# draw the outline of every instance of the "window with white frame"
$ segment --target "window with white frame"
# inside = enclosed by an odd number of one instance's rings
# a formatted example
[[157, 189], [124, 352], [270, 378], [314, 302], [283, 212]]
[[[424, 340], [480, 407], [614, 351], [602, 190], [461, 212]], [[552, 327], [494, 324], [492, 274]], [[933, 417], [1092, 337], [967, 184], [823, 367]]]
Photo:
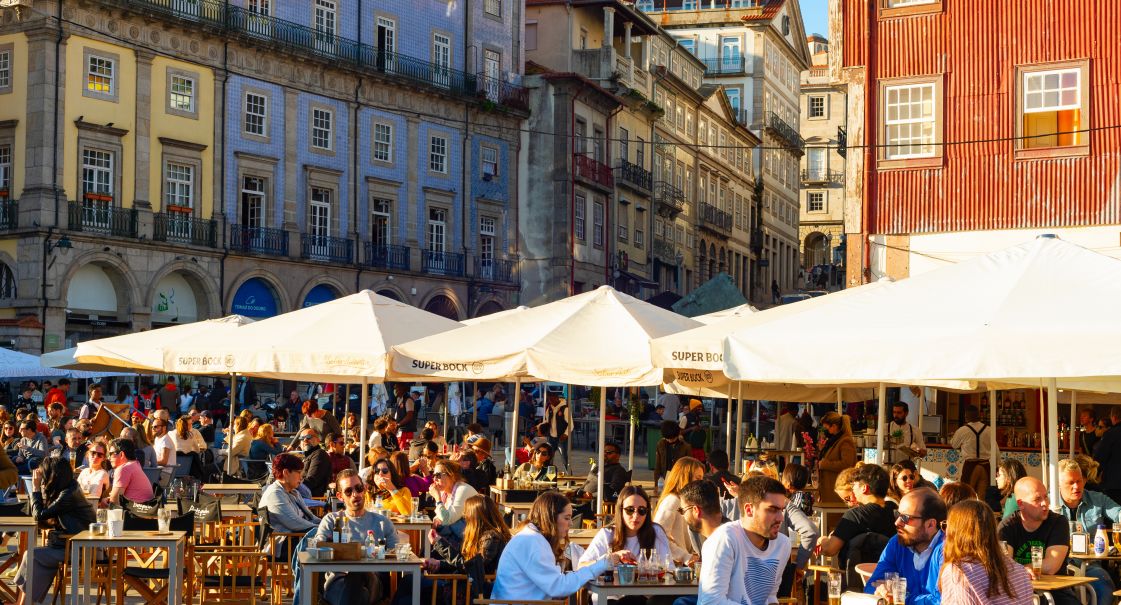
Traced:
[[166, 178], [165, 183], [165, 203], [169, 211], [189, 211], [193, 206], [194, 167], [191, 165], [172, 162], [167, 162], [165, 169]]
[[582, 242], [586, 240], [586, 222], [585, 218], [586, 206], [586, 197], [582, 194], [576, 194], [574, 197], [574, 233], [577, 240]]
[[169, 105], [170, 109], [182, 112], [193, 113], [195, 110], [195, 80], [187, 76], [173, 73], [170, 79], [169, 100]]
[[261, 15], [271, 15], [271, 0], [249, 0], [248, 5], [248, 9], [250, 13]]
[[495, 258], [496, 220], [493, 216], [481, 216], [479, 226], [479, 257], [486, 263], [492, 265]]
[[[111, 202], [114, 193], [113, 172], [114, 158], [112, 152], [93, 149], [83, 149], [82, 164], [82, 184], [83, 194], [86, 199], [93, 198]], [[110, 199], [103, 200], [104, 196]]]
[[936, 86], [934, 82], [887, 86], [884, 90], [884, 127], [886, 151], [885, 155], [886, 159], [899, 159], [931, 157], [935, 155], [937, 117], [935, 96]]
[[636, 207], [634, 226], [634, 231], [633, 244], [637, 247], [644, 247], [644, 231], [643, 226], [645, 222], [645, 213], [642, 207]]
[[619, 132], [619, 156], [624, 161], [629, 161], [630, 131], [626, 128], [620, 127]]
[[1083, 130], [1090, 124], [1085, 113], [1084, 81], [1081, 67], [1073, 66], [1056, 69], [1023, 69], [1021, 85], [1022, 89], [1021, 144], [1022, 149], [1076, 146], [1083, 145], [1087, 139]]
[[593, 239], [593, 246], [597, 248], [602, 248], [604, 243], [604, 235], [603, 231], [604, 225], [604, 204], [600, 201], [594, 201], [593, 206]]
[[502, 0], [486, 0], [484, 7], [486, 13], [495, 16], [501, 17], [502, 13]]
[[393, 201], [388, 198], [375, 198], [372, 200], [371, 221], [371, 239], [372, 245], [376, 248], [383, 248], [392, 244], [392, 213]]
[[825, 96], [820, 95], [808, 96], [808, 118], [821, 118], [825, 117], [826, 100]]
[[494, 177], [498, 175], [498, 149], [484, 145], [480, 147], [481, 155], [481, 169], [483, 178]]
[[823, 212], [825, 209], [825, 192], [807, 192], [807, 212]]
[[320, 238], [329, 236], [331, 231], [331, 204], [333, 193], [330, 189], [319, 187], [312, 187], [310, 194], [308, 225], [308, 233], [314, 237]]
[[241, 197], [241, 224], [248, 228], [259, 228], [264, 226], [264, 218], [266, 199], [266, 181], [263, 177], [246, 175], [242, 180]]
[[12, 50], [8, 49], [2, 49], [0, 52], [0, 89], [9, 89], [11, 86], [11, 64]]
[[266, 136], [267, 103], [267, 96], [250, 92], [245, 93], [245, 110], [244, 129], [246, 134], [258, 136]]
[[9, 198], [11, 195], [12, 154], [12, 148], [10, 144], [0, 145], [0, 198]]
[[320, 108], [312, 108], [311, 143], [312, 147], [317, 149], [328, 150], [332, 150], [332, 132], [333, 114], [331, 110]]
[[446, 240], [447, 210], [443, 208], [430, 208], [428, 212], [428, 248], [429, 252], [441, 254], [445, 252], [446, 248]]
[[393, 125], [384, 123], [375, 123], [373, 127], [374, 138], [373, 159], [376, 161], [390, 163], [393, 161]]
[[432, 136], [430, 139], [429, 170], [438, 173], [447, 173], [447, 158], [448, 148], [447, 150], [448, 141], [446, 137], [440, 136]]
[[332, 0], [314, 0], [314, 15], [313, 20], [316, 43], [318, 49], [330, 52], [334, 50], [336, 31], [336, 3]]
[[446, 86], [450, 85], [451, 49], [451, 39], [446, 35], [435, 33], [432, 40], [432, 62], [436, 68], [433, 73], [433, 77], [436, 84]]
[[483, 54], [484, 78], [485, 93], [488, 99], [492, 101], [497, 102], [501, 100], [500, 94], [501, 76], [501, 54], [494, 50], [488, 49], [484, 49]]
[[86, 91], [108, 96], [115, 94], [115, 61], [111, 58], [90, 54], [88, 57]]
[[620, 204], [618, 208], [617, 223], [617, 236], [619, 241], [624, 242], [628, 241], [629, 237], [629, 206]]

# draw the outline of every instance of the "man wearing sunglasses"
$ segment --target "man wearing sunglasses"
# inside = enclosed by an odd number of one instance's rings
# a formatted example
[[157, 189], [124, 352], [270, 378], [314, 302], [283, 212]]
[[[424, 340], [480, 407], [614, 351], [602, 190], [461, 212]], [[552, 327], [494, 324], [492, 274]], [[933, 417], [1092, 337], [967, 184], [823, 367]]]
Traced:
[[[607, 441], [604, 446], [604, 502], [614, 502], [617, 498], [619, 493], [627, 483], [629, 476], [624, 466], [620, 464], [621, 449], [618, 443], [613, 441]], [[574, 495], [578, 497], [594, 499], [597, 491], [598, 475], [594, 467], [589, 471], [586, 481]]]
[[895, 522], [897, 533], [888, 543], [880, 558], [876, 568], [865, 587], [865, 593], [885, 595], [887, 588], [876, 584], [889, 573], [895, 573], [907, 580], [907, 593], [906, 602], [910, 605], [938, 605], [941, 600], [938, 582], [943, 562], [944, 533], [942, 528], [947, 516], [947, 509], [944, 502], [934, 490], [929, 488], [918, 488], [903, 496], [899, 504]]
[[333, 475], [330, 457], [326, 451], [320, 447], [320, 436], [313, 428], [306, 428], [299, 434], [299, 440], [303, 453], [303, 482], [307, 487], [313, 497], [322, 497], [326, 492]]
[[144, 503], [153, 499], [154, 495], [151, 481], [147, 477], [136, 458], [136, 446], [132, 441], [122, 438], [111, 441], [108, 450], [108, 458], [114, 469], [113, 485], [108, 498], [108, 503], [119, 504], [122, 497], [129, 501]]
[[[384, 539], [388, 550], [395, 548], [397, 543], [397, 532], [391, 521], [382, 515], [364, 509], [367, 501], [366, 485], [356, 471], [349, 469], [340, 472], [336, 479], [336, 495], [345, 506], [345, 510], [329, 513], [320, 522], [316, 536], [320, 543], [326, 543], [331, 540], [337, 518], [341, 517], [342, 534], [355, 541], [364, 540], [368, 531], [373, 531], [375, 539]], [[378, 577], [371, 573], [340, 573], [327, 574], [324, 599], [332, 605], [369, 605], [383, 597]]]

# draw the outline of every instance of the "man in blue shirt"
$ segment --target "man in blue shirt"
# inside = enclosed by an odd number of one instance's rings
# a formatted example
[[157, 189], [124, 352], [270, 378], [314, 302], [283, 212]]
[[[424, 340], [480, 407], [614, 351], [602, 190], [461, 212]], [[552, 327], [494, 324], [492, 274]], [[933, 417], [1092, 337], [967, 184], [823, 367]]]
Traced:
[[885, 587], [877, 586], [877, 582], [884, 579], [885, 575], [892, 572], [907, 580], [906, 605], [940, 605], [940, 594], [938, 587], [939, 574], [943, 561], [943, 533], [941, 527], [947, 516], [947, 508], [937, 493], [928, 488], [919, 488], [905, 495], [900, 501], [896, 519], [896, 535], [890, 539], [865, 587], [865, 593], [885, 594]]
[[[1099, 524], [1103, 524], [1108, 532], [1121, 514], [1121, 507], [1108, 496], [1099, 492], [1085, 489], [1086, 481], [1080, 466], [1072, 459], [1064, 459], [1058, 463], [1061, 503], [1060, 513], [1067, 518], [1074, 531], [1074, 524], [1079, 523], [1091, 541]], [[1082, 560], [1072, 557], [1072, 561], [1081, 566], [1085, 575], [1096, 579], [1091, 585], [1097, 595], [1098, 603], [1111, 603], [1114, 584], [1108, 572], [1099, 563]]]

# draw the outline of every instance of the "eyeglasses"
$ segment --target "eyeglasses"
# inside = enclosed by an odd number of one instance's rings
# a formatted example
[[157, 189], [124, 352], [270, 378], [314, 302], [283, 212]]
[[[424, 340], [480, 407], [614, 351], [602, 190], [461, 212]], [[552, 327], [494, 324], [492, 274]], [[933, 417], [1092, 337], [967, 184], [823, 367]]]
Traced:
[[629, 507], [624, 507], [623, 510], [627, 515], [634, 515], [637, 513], [638, 516], [645, 516], [649, 513], [649, 508], [644, 506], [636, 507], [631, 506]]
[[439, 472], [439, 471], [433, 473], [433, 478], [437, 479], [441, 479], [449, 476], [449, 474], [445, 472]]
[[90, 453], [92, 457], [105, 457], [105, 452], [91, 451]]
[[693, 508], [695, 507], [693, 506], [686, 506], [684, 507], [679, 507], [677, 510], [678, 514], [683, 516], [688, 511]]
[[895, 523], [900, 524], [907, 525], [912, 520], [924, 520], [927, 518], [920, 515], [914, 515], [899, 513], [897, 510], [895, 513]]
[[366, 492], [366, 488], [363, 486], [356, 486], [354, 487], [350, 487], [345, 489], [341, 492], [344, 496], [348, 497], [355, 494], [362, 494]]
[[390, 475], [392, 471], [388, 468], [382, 467], [380, 467], [374, 470], [377, 474], [386, 475]]
[[121, 453], [121, 451], [120, 450], [116, 450], [114, 451], [109, 451], [109, 456], [115, 456]]
[[546, 450], [537, 450], [535, 453], [538, 455], [542, 455], [547, 456], [551, 453], [550, 452]]

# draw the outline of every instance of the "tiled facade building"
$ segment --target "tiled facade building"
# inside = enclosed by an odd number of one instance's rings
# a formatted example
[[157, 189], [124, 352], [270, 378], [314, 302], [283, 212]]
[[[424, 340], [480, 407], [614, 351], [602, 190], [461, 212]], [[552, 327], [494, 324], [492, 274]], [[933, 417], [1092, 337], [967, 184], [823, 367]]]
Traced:
[[55, 1], [19, 0], [0, 10], [0, 344], [30, 351], [58, 349], [87, 338], [237, 313], [263, 318], [366, 288], [460, 320], [518, 305], [517, 212], [519, 132], [528, 102], [521, 81], [523, 8], [519, 1], [231, 0], [149, 0]]

